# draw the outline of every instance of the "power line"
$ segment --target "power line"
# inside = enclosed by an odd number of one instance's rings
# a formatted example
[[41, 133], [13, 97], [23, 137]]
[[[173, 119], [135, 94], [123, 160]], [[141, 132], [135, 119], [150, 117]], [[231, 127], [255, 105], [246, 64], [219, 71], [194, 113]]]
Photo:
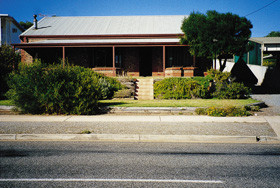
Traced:
[[270, 3], [252, 12], [246, 15], [245, 16], [245, 17], [255, 13], [263, 9], [276, 2], [277, 1], [279, 0], [275, 0]]

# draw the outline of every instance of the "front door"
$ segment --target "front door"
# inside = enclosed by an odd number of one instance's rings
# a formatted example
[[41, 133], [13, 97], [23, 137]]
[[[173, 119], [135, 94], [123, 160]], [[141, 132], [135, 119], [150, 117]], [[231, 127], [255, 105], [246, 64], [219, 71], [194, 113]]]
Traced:
[[144, 48], [140, 48], [140, 55], [139, 70], [140, 76], [152, 76], [152, 48], [150, 47], [146, 47]]

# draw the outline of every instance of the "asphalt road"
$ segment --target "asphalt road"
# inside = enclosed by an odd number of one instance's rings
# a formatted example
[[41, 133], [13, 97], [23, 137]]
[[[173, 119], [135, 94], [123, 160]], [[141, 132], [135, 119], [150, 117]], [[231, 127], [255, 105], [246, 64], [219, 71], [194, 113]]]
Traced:
[[0, 142], [0, 187], [279, 187], [280, 179], [280, 146], [267, 144], [203, 144], [169, 143], [124, 143], [82, 142]]

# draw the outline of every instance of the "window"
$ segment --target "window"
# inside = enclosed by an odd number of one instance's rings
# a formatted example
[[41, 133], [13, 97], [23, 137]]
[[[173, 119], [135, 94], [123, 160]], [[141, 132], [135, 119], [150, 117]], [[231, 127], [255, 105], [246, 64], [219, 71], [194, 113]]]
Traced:
[[181, 47], [166, 47], [166, 67], [188, 67], [193, 66], [193, 58], [188, 51], [188, 47], [183, 47], [179, 46]]
[[18, 32], [17, 31], [17, 29], [13, 28], [12, 31], [14, 33]]

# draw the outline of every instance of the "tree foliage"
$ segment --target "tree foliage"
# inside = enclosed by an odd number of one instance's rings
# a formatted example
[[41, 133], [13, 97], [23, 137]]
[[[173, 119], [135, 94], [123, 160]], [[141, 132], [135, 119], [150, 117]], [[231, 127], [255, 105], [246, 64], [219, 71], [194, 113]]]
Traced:
[[28, 21], [24, 22], [22, 21], [18, 23], [22, 26], [22, 27], [25, 31], [26, 30], [32, 26], [34, 24]]
[[280, 37], [280, 31], [272, 31], [265, 37]]
[[[184, 37], [181, 38], [181, 43], [190, 45], [190, 52], [192, 55], [208, 57], [214, 58], [215, 54], [220, 61], [220, 70], [225, 68], [227, 58], [233, 55], [242, 55], [251, 49], [250, 45], [248, 43], [249, 39], [251, 36], [251, 30], [252, 26], [251, 22], [244, 17], [241, 17], [235, 14], [229, 13], [219, 13], [216, 11], [209, 11], [205, 14], [192, 12], [189, 17], [184, 19], [183, 23], [181, 28], [184, 33]], [[225, 59], [224, 63], [222, 63], [222, 59]]]

